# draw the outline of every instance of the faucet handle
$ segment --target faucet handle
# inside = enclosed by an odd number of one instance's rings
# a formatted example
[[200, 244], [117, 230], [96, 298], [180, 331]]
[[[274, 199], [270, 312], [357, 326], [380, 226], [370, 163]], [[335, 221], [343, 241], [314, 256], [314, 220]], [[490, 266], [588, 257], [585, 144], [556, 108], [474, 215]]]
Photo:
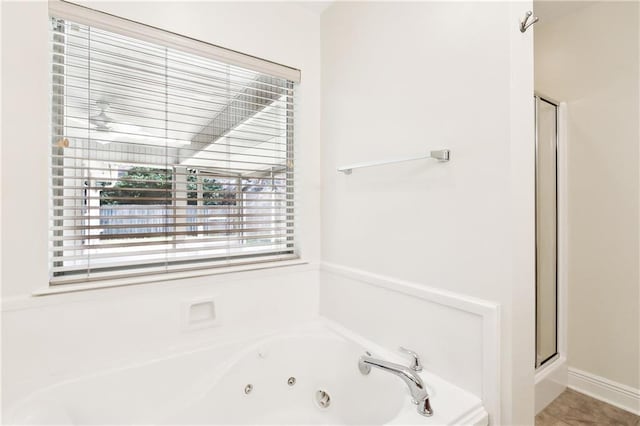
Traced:
[[423, 368], [419, 355], [415, 352], [404, 347], [400, 346], [399, 349], [400, 351], [409, 355], [413, 358], [413, 360], [410, 366], [411, 369], [417, 372], [419, 372], [423, 370]]

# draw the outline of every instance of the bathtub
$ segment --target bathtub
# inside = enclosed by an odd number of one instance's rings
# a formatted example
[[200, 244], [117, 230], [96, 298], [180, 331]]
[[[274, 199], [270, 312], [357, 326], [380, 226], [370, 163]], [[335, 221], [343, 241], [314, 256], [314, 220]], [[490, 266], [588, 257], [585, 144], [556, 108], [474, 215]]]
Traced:
[[319, 320], [287, 330], [253, 339], [209, 346], [62, 382], [37, 392], [15, 405], [5, 418], [8, 424], [283, 424], [438, 425], [466, 424], [479, 426], [488, 424], [488, 416], [479, 398], [426, 371], [420, 374], [431, 396], [432, 417], [418, 415], [404, 383], [391, 374], [375, 369], [363, 376], [358, 369], [358, 359], [367, 349], [375, 356], [399, 363], [407, 363], [407, 358], [386, 350], [326, 320]]

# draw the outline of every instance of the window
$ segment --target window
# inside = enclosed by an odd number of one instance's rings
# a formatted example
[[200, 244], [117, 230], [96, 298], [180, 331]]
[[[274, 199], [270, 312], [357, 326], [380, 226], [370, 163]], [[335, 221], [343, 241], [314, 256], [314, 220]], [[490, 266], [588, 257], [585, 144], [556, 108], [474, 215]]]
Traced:
[[51, 285], [288, 259], [296, 257], [294, 229], [293, 105], [296, 70], [112, 17], [121, 27], [132, 26], [136, 32], [108, 30], [92, 21], [64, 18], [52, 11], [51, 24], [52, 85], [51, 194]]

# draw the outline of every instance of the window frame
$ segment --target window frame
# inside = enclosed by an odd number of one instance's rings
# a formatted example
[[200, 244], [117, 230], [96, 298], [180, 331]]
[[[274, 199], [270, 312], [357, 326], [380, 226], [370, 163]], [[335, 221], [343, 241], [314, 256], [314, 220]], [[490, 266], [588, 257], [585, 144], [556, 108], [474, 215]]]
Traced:
[[[299, 83], [301, 78], [300, 70], [191, 38], [85, 7], [56, 0], [51, 0], [49, 4], [49, 16], [71, 21], [134, 38], [154, 43], [248, 69], [289, 80], [292, 90], [295, 83]], [[293, 229], [285, 231], [292, 235], [287, 237], [287, 247], [291, 247], [293, 254], [286, 259], [266, 260], [257, 257], [229, 265], [208, 267], [182, 271], [178, 270], [165, 272], [151, 271], [132, 274], [120, 274], [114, 278], [107, 276], [79, 276], [75, 279], [55, 279], [50, 271], [49, 287], [61, 289], [72, 284], [76, 288], [84, 284], [92, 287], [115, 286], [128, 284], [206, 275], [301, 264], [300, 255]], [[286, 170], [292, 172], [291, 186], [287, 185], [286, 198], [291, 200], [286, 203], [286, 221], [292, 223], [297, 227], [294, 208], [293, 190], [296, 186], [295, 167], [287, 161]], [[293, 127], [289, 130], [289, 125], [293, 126], [293, 108], [287, 107], [287, 158], [294, 153], [294, 140]], [[49, 269], [55, 266], [52, 253], [50, 254]], [[51, 139], [52, 143], [55, 136], [53, 129], [54, 124], [52, 119]], [[50, 186], [56, 178], [50, 170]], [[52, 198], [53, 190], [49, 190], [50, 204], [54, 202]], [[48, 242], [53, 243], [52, 235], [57, 231], [52, 230]], [[50, 157], [49, 165], [53, 164]], [[54, 216], [50, 221], [56, 221]], [[270, 257], [264, 254], [263, 258]], [[174, 189], [171, 194], [175, 196]]]

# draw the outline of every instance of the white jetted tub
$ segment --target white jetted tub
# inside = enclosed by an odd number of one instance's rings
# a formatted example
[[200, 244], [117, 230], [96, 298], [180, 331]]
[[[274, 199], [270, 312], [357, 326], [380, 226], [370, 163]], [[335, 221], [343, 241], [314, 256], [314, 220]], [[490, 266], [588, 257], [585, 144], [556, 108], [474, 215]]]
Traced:
[[257, 340], [210, 347], [63, 382], [37, 392], [15, 406], [6, 419], [15, 424], [333, 424], [383, 425], [390, 424], [451, 425], [455, 424], [486, 425], [489, 418], [479, 398], [427, 372], [420, 373], [429, 393], [433, 414], [430, 418], [418, 414], [404, 382], [392, 374], [376, 369], [364, 376], [358, 369], [358, 361], [367, 349], [376, 357], [398, 363], [407, 364], [406, 357], [385, 350], [326, 321], [317, 321], [288, 331], [268, 336]]

